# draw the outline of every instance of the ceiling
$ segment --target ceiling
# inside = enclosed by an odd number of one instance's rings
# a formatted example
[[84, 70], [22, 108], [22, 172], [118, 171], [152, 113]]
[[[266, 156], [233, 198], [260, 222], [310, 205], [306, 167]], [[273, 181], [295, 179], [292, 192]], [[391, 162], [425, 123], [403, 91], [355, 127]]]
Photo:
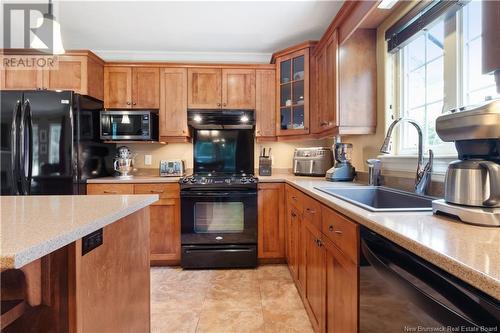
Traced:
[[65, 49], [91, 49], [106, 60], [137, 60], [217, 62], [269, 62], [271, 54], [276, 51], [306, 40], [319, 39], [342, 5], [342, 1], [309, 1], [123, 1], [64, 1], [56, 4], [55, 13], [61, 25], [63, 41]]

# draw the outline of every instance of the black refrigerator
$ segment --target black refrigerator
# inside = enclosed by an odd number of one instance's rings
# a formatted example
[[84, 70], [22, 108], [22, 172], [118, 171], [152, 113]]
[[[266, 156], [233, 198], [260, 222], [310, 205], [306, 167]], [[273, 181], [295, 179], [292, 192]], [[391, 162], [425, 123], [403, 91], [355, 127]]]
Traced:
[[86, 194], [86, 179], [112, 175], [112, 159], [115, 153], [115, 145], [101, 142], [99, 138], [100, 125], [99, 111], [103, 109], [103, 103], [91, 97], [77, 94], [71, 91], [0, 91], [0, 98], [1, 107], [0, 111], [1, 123], [0, 133], [1, 155], [0, 183], [1, 195], [15, 195]]

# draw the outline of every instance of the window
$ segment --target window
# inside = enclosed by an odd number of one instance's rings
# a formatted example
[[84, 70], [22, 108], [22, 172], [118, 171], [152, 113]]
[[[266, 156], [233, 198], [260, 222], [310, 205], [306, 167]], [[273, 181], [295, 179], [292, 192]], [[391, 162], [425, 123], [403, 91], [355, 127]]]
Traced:
[[[394, 84], [394, 103], [396, 116], [411, 118], [421, 125], [423, 131], [424, 149], [433, 149], [437, 155], [445, 155], [456, 154], [453, 143], [442, 142], [435, 131], [435, 120], [444, 111], [464, 105], [476, 104], [485, 100], [486, 96], [497, 97], [494, 79], [493, 75], [481, 75], [481, 1], [471, 1], [452, 17], [438, 19], [430, 28], [420, 32], [412, 41], [393, 55], [393, 61], [396, 84]], [[418, 142], [418, 137], [412, 125], [405, 123], [400, 128], [399, 137], [396, 141], [396, 153], [400, 155], [415, 155]]]

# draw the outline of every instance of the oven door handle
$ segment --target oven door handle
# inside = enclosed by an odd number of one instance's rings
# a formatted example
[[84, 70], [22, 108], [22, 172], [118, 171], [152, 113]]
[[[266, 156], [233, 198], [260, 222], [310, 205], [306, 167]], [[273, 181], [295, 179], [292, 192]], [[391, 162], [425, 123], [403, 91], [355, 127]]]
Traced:
[[245, 247], [237, 248], [226, 248], [220, 247], [222, 248], [199, 248], [187, 249], [186, 248], [185, 253], [190, 254], [188, 253], [207, 252], [251, 252], [254, 250], [253, 249]]

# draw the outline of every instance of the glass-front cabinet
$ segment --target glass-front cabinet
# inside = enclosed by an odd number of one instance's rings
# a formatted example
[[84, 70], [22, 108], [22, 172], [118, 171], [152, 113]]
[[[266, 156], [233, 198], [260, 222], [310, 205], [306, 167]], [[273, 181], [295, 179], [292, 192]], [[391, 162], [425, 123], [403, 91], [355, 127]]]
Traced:
[[275, 60], [277, 71], [277, 132], [278, 136], [291, 135], [300, 135], [309, 133], [309, 62], [310, 44], [304, 44], [297, 47], [291, 48], [290, 53], [280, 52]]

